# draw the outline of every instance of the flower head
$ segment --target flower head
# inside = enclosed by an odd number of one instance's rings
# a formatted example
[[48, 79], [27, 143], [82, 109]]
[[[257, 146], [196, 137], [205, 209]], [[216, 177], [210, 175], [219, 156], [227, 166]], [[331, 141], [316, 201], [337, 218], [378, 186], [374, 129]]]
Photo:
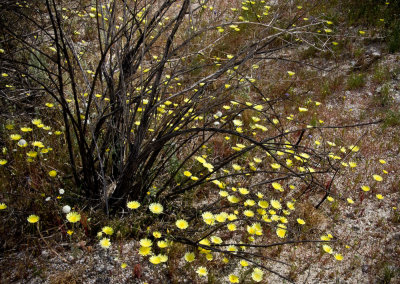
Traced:
[[166, 262], [168, 260], [168, 256], [167, 255], [159, 254], [158, 257], [159, 257], [161, 262]]
[[340, 254], [335, 254], [334, 256], [336, 260], [341, 261], [343, 260], [343, 256]]
[[240, 264], [242, 267], [246, 267], [250, 264], [245, 260], [241, 260], [240, 263]]
[[156, 231], [154, 233], [153, 231], [153, 236], [156, 238], [160, 238], [162, 235], [160, 232]]
[[34, 215], [30, 215], [27, 219], [28, 222], [33, 224], [34, 223], [38, 222], [40, 218], [38, 217], [40, 216]]
[[331, 254], [333, 253], [333, 249], [328, 245], [323, 245], [322, 247], [325, 252]]
[[236, 225], [232, 223], [227, 224], [227, 227], [229, 231], [235, 231], [236, 229]]
[[278, 210], [282, 208], [281, 203], [277, 200], [273, 200], [275, 199], [271, 200], [271, 206], [276, 209]]
[[140, 240], [140, 245], [143, 247], [151, 247], [152, 245], [152, 241], [149, 239], [145, 238]]
[[100, 240], [100, 246], [105, 249], [108, 249], [111, 245], [110, 239], [108, 238], [104, 238]]
[[22, 139], [20, 139], [17, 144], [19, 147], [23, 148], [27, 146], [28, 146], [28, 144], [26, 140]]
[[152, 213], [157, 214], [161, 214], [163, 211], [163, 206], [159, 203], [153, 203], [149, 205], [149, 208]]
[[254, 216], [254, 212], [250, 210], [246, 210], [242, 213], [246, 216], [249, 217], [253, 217]]
[[219, 214], [214, 215], [215, 219], [216, 220], [221, 223], [225, 222], [226, 220], [227, 217], [228, 219], [228, 213], [224, 212], [222, 212]]
[[33, 119], [32, 122], [32, 124], [37, 125], [41, 124], [43, 122], [39, 119]]
[[66, 217], [68, 221], [72, 223], [76, 223], [76, 222], [80, 221], [81, 217], [82, 216], [78, 213], [76, 212], [72, 212], [68, 213]]
[[233, 120], [234, 125], [237, 126], [242, 126], [243, 124], [244, 123], [240, 120], [237, 119]]
[[261, 199], [258, 203], [259, 207], [260, 207], [265, 209], [269, 207], [269, 205], [268, 201], [262, 200]]
[[240, 166], [237, 164], [233, 164], [232, 166], [234, 170], [239, 171], [241, 170], [241, 166]]
[[351, 168], [355, 168], [357, 165], [357, 163], [355, 162], [349, 162], [349, 164]]
[[293, 210], [295, 210], [294, 203], [290, 202], [286, 202], [288, 203], [286, 204], [288, 209]]
[[176, 225], [179, 229], [183, 230], [187, 228], [188, 226], [188, 222], [186, 220], [180, 219], [176, 221]]
[[151, 247], [143, 247], [143, 246], [139, 248], [139, 254], [143, 256], [149, 255], [151, 252]]
[[286, 234], [286, 229], [280, 228], [279, 227], [276, 231], [276, 235], [277, 233], [278, 237], [283, 238], [285, 238]]
[[131, 201], [127, 203], [127, 207], [130, 209], [136, 209], [140, 207], [140, 203], [137, 201]]
[[274, 169], [280, 169], [281, 165], [277, 163], [272, 163], [270, 166]]
[[259, 268], [254, 268], [254, 269], [251, 276], [254, 281], [257, 282], [261, 282], [263, 277], [264, 272]]
[[33, 140], [32, 145], [39, 148], [44, 148], [44, 146], [43, 142], [39, 141], [34, 141]]
[[239, 277], [233, 274], [230, 274], [229, 277], [229, 281], [232, 283], [239, 283]]
[[300, 225], [304, 225], [305, 223], [305, 221], [303, 219], [299, 218], [298, 217], [297, 221]]
[[68, 205], [65, 205], [64, 207], [63, 205], [62, 212], [66, 214], [70, 213], [71, 209], [72, 208]]
[[229, 202], [233, 203], [237, 203], [241, 200], [239, 198], [233, 195], [229, 195], [227, 198]]
[[240, 194], [245, 195], [249, 194], [249, 190], [245, 188], [239, 188], [239, 190]]
[[191, 252], [187, 252], [184, 256], [185, 261], [187, 262], [191, 262], [195, 260], [195, 254]]
[[21, 139], [21, 135], [17, 134], [11, 134], [10, 137], [12, 140], [20, 140]]
[[273, 181], [272, 186], [275, 190], [279, 190], [279, 191], [283, 190], [283, 189], [281, 185], [282, 184], [276, 183], [278, 182], [274, 182]]
[[157, 264], [161, 263], [161, 257], [160, 259], [159, 255], [154, 255], [150, 257], [149, 260], [152, 264]]
[[158, 241], [157, 243], [158, 247], [163, 248], [169, 247], [168, 246], [168, 242], [161, 240], [163, 241]]
[[7, 205], [4, 203], [0, 203], [0, 210], [3, 210], [7, 208]]
[[102, 232], [103, 232], [108, 235], [112, 235], [114, 232], [113, 228], [108, 226], [106, 226], [102, 228]]
[[37, 156], [37, 152], [35, 151], [30, 151], [26, 153], [27, 156], [33, 158], [35, 158]]
[[251, 199], [247, 199], [244, 204], [246, 206], [254, 206], [255, 205], [255, 201]]
[[203, 276], [203, 277], [207, 276], [208, 272], [206, 267], [200, 266], [196, 271], [196, 272], [199, 276]]
[[370, 187], [365, 185], [360, 187], [362, 188], [361, 189], [366, 192], [368, 192], [370, 189]]
[[215, 243], [216, 244], [221, 244], [223, 242], [221, 238], [217, 236], [211, 236], [211, 242]]
[[215, 219], [214, 215], [210, 212], [207, 211], [202, 214], [203, 221], [207, 224], [209, 225], [213, 225], [215, 221]]
[[[20, 130], [24, 132], [28, 132], [32, 131], [32, 128], [28, 127], [23, 127], [19, 129], [22, 129]], [[20, 139], [15, 139], [18, 140]]]
[[237, 250], [237, 249], [234, 245], [230, 245], [227, 247], [227, 251], [234, 252], [238, 251]]

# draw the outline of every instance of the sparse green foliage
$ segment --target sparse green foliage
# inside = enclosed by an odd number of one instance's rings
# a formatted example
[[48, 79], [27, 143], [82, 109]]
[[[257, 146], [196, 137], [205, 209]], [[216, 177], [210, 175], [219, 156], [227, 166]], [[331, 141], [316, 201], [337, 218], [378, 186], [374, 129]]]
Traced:
[[373, 80], [375, 83], [380, 84], [384, 83], [390, 79], [391, 77], [391, 75], [387, 66], [385, 66], [377, 65], [374, 70], [373, 76]]
[[381, 275], [378, 276], [378, 282], [384, 284], [388, 284], [392, 283], [392, 278], [393, 278], [400, 273], [400, 271], [398, 267], [393, 267], [395, 266], [390, 265], [390, 263], [385, 263], [382, 268], [381, 271]]
[[389, 33], [388, 31], [387, 39], [389, 52], [393, 53], [399, 51], [400, 49], [400, 19], [396, 18], [392, 23], [390, 23]]
[[383, 125], [384, 128], [388, 127], [392, 127], [399, 126], [400, 124], [400, 113], [399, 111], [395, 111], [389, 110], [386, 114], [386, 116], [384, 120]]
[[400, 46], [400, 24], [399, 14], [400, 10], [400, 1], [371, 0], [360, 1], [350, 0], [346, 0], [343, 4], [348, 12], [346, 14], [351, 24], [355, 24], [383, 28], [382, 32], [385, 36], [385, 40], [388, 47], [389, 52], [395, 52], [399, 50]]
[[393, 100], [390, 94], [390, 88], [388, 84], [384, 84], [381, 88], [380, 92], [375, 95], [375, 101], [378, 106], [387, 108], [391, 104]]
[[351, 73], [347, 80], [347, 89], [351, 90], [358, 89], [365, 85], [365, 74], [363, 73]]

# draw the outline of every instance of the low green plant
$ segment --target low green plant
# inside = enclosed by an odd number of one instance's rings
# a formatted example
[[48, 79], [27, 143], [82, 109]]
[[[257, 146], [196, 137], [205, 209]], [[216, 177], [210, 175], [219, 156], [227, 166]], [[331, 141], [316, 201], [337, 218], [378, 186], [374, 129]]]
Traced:
[[393, 53], [399, 51], [400, 49], [400, 19], [396, 19], [392, 24], [391, 22], [390, 28], [388, 32], [387, 39], [388, 48], [389, 52]]
[[323, 100], [340, 90], [342, 88], [343, 80], [344, 80], [343, 76], [339, 75], [334, 75], [331, 77], [327, 78], [321, 82], [321, 92], [322, 98]]
[[382, 270], [381, 268], [381, 275], [378, 276], [379, 282], [380, 283], [384, 284], [388, 284], [392, 283], [392, 279], [399, 274], [400, 270], [398, 267], [394, 267], [393, 265], [389, 263], [386, 263], [383, 266]]
[[391, 75], [387, 66], [381, 65], [377, 65], [374, 70], [372, 78], [373, 81], [378, 84], [381, 84], [389, 80]]
[[390, 110], [386, 113], [386, 115], [383, 121], [383, 128], [399, 126], [400, 124], [400, 111], [396, 111]]
[[400, 48], [400, 23], [399, 19], [400, 5], [400, 1], [371, 0], [360, 1], [352, 0], [345, 0], [342, 4], [346, 13], [345, 15], [349, 21], [349, 24], [354, 25], [363, 25], [377, 28], [385, 35], [385, 39], [389, 52], [397, 52]]
[[362, 87], [366, 84], [366, 75], [363, 73], [351, 73], [347, 80], [347, 89], [350, 90], [358, 89]]
[[381, 107], [389, 107], [393, 101], [393, 99], [390, 94], [390, 87], [388, 84], [384, 84], [381, 88], [381, 89], [380, 93], [377, 93], [374, 97], [375, 104], [376, 104]]
[[399, 224], [400, 222], [400, 215], [399, 211], [397, 207], [393, 207], [395, 208], [392, 208], [392, 222], [396, 224]]

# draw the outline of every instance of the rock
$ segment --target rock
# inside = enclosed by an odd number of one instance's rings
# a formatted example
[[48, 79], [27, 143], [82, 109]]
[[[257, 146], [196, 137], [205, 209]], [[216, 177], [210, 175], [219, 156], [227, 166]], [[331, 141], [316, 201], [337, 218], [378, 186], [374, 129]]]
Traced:
[[361, 268], [363, 273], [368, 273], [369, 269], [369, 266], [367, 265], [362, 265], [362, 267]]
[[109, 277], [100, 277], [95, 280], [95, 284], [107, 284], [111, 282], [109, 281], [111, 281]]
[[393, 239], [397, 241], [400, 241], [400, 233], [397, 233], [393, 235]]
[[367, 54], [362, 56], [353, 64], [353, 71], [366, 71], [375, 61], [379, 59], [379, 57]]
[[96, 267], [96, 271], [99, 272], [103, 272], [105, 269], [104, 265], [100, 265]]
[[380, 58], [378, 57], [381, 57], [381, 53], [379, 52], [374, 52], [373, 51], [372, 56]]
[[42, 250], [41, 254], [44, 258], [48, 258], [49, 256], [49, 252], [45, 250]]
[[399, 93], [395, 93], [394, 95], [393, 93], [393, 98], [396, 103], [400, 103], [400, 94]]
[[381, 51], [379, 48], [380, 47], [375, 46], [371, 46], [367, 49], [366, 54], [374, 57], [378, 57], [378, 58], [382, 56]]

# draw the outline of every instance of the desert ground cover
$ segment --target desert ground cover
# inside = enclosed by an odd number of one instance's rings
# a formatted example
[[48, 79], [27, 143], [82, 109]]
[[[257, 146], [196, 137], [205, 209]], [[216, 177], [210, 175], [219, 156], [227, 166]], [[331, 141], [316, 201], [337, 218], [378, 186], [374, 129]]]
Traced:
[[400, 96], [400, 3], [396, 1], [205, 1], [174, 0], [96, 1], [47, 1], [1, 1], [0, 50], [0, 219], [0, 283], [400, 283], [400, 214], [399, 210]]

